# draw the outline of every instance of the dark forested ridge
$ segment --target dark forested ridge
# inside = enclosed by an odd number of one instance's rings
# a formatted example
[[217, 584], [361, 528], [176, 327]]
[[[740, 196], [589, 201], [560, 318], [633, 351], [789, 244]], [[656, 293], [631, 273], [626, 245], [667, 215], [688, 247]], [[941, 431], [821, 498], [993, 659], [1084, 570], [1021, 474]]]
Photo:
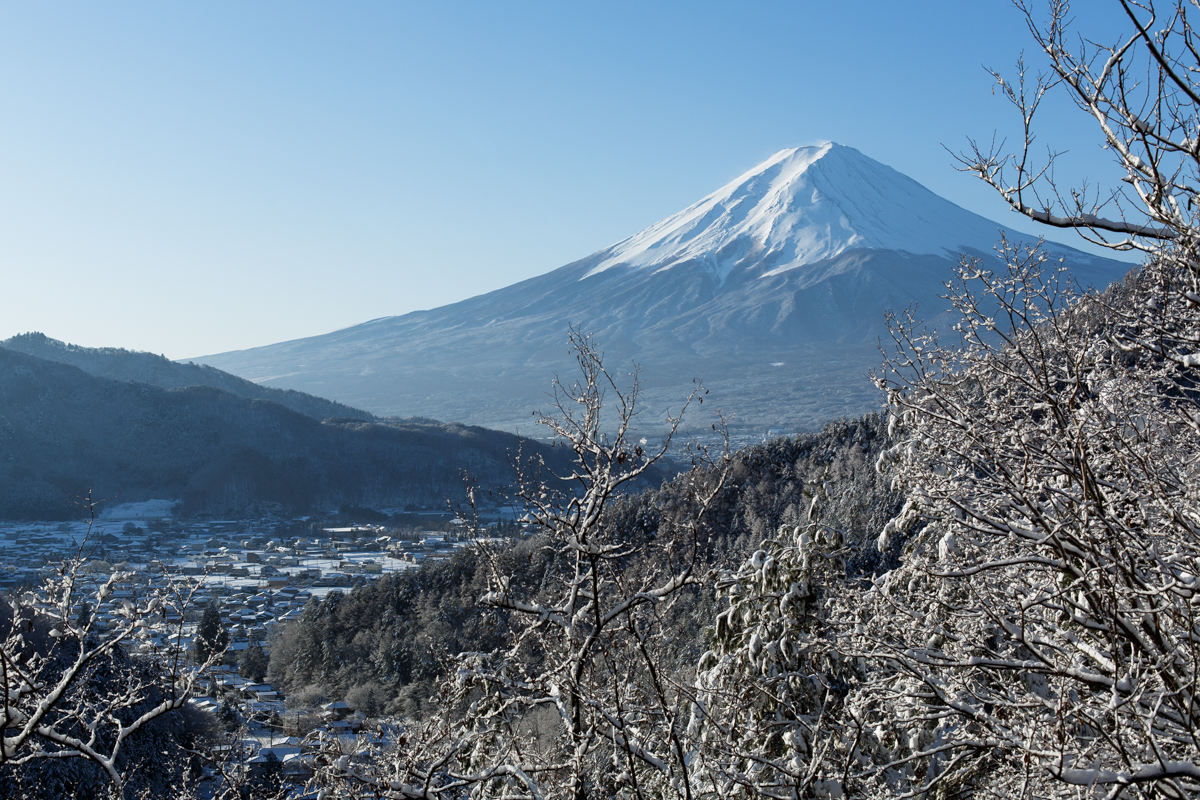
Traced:
[[368, 412], [303, 392], [265, 387], [210, 366], [191, 363], [178, 363], [153, 353], [131, 351], [119, 348], [90, 348], [66, 343], [35, 332], [18, 335], [1, 342], [0, 346], [41, 359], [74, 366], [93, 376], [147, 384], [167, 389], [201, 386], [214, 387], [243, 398], [269, 400], [318, 420], [337, 418], [374, 421], [375, 417]]
[[[218, 388], [199, 386], [167, 389], [145, 383], [95, 377], [78, 368], [0, 347], [0, 519], [78, 518], [78, 500], [91, 489], [95, 497], [120, 502], [159, 498], [183, 500], [183, 513], [229, 515], [275, 509], [290, 512], [348, 504], [369, 507], [440, 504], [463, 493], [462, 473], [467, 470], [485, 488], [510, 484], [513, 474], [509, 457], [520, 445], [516, 436], [471, 426], [414, 421], [382, 423], [351, 419], [316, 420], [273, 401], [241, 397]], [[547, 453], [548, 460], [560, 458], [558, 451], [533, 443], [523, 444], [525, 454]]]
[[[375, 704], [394, 712], [414, 714], [431, 694], [440, 669], [438, 655], [497, 648], [503, 639], [507, 619], [502, 611], [480, 607], [479, 600], [488, 590], [486, 574], [474, 552], [463, 552], [451, 559], [390, 575], [345, 594], [333, 593], [323, 601], [311, 601], [302, 618], [283, 629], [272, 648], [269, 681], [290, 695], [316, 702], [323, 698]], [[881, 416], [869, 415], [858, 420], [830, 422], [819, 432], [774, 440], [739, 450], [711, 525], [705, 558], [709, 567], [719, 568], [738, 563], [751, 550], [802, 521], [815, 486], [825, 486], [827, 519], [850, 530], [878, 531], [899, 510], [900, 500], [873, 466], [888, 440]], [[686, 488], [679, 480], [616, 500], [607, 511], [607, 523], [632, 543], [649, 540], [668, 528], [672, 517], [689, 514]], [[548, 588], [565, 579], [562, 568], [540, 537], [534, 536], [496, 554], [513, 585]], [[679, 641], [673, 646], [680, 667], [694, 663], [706, 647], [705, 627], [694, 622], [714, 617], [712, 592], [696, 591], [670, 611], [678, 620]], [[879, 554], [864, 546], [856, 571], [872, 573], [879, 565]], [[630, 572], [648, 566], [630, 562]]]

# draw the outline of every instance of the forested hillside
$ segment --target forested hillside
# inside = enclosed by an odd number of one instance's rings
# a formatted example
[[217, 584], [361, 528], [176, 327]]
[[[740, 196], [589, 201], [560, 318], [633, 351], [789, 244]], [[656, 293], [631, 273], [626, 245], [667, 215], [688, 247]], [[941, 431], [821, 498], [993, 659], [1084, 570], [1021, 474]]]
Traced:
[[[285, 627], [272, 645], [269, 679], [273, 684], [312, 703], [320, 699], [348, 699], [368, 712], [416, 713], [432, 693], [445, 656], [468, 650], [490, 650], [500, 646], [508, 630], [508, 614], [478, 606], [488, 589], [488, 575], [475, 552], [464, 552], [445, 562], [427, 564], [416, 570], [390, 575], [346, 594], [331, 594], [322, 602], [312, 602], [301, 619]], [[703, 552], [706, 570], [738, 564], [749, 552], [802, 522], [817, 490], [827, 491], [830, 522], [850, 531], [878, 531], [899, 509], [900, 499], [872, 466], [889, 443], [881, 416], [873, 414], [857, 420], [828, 423], [820, 432], [775, 440], [736, 453], [728, 481], [716, 505]], [[622, 497], [608, 508], [606, 522], [632, 546], [642, 545], [677, 523], [687, 511], [687, 485], [680, 480]], [[496, 554], [502, 572], [529, 591], [563, 582], [567, 566], [539, 534]], [[707, 645], [705, 628], [694, 621], [713, 618], [716, 607], [712, 592], [698, 589], [670, 611], [678, 634], [672, 668], [682, 672], [693, 666]], [[872, 542], [857, 555], [856, 570], [872, 573], [881, 562]], [[668, 565], [636, 563], [646, 556], [630, 556], [624, 566], [631, 574]]]
[[[74, 367], [0, 348], [0, 518], [74, 519], [81, 513], [78, 503], [90, 489], [94, 498], [115, 502], [161, 498], [182, 500], [185, 514], [255, 514], [273, 508], [292, 513], [311, 508], [335, 508], [342, 504], [370, 507], [444, 504], [447, 498], [463, 497], [462, 471], [467, 470], [485, 489], [511, 483], [510, 457], [520, 445], [516, 436], [464, 425], [414, 422], [387, 424], [342, 419], [320, 422], [272, 401], [243, 398], [213, 387], [160, 388], [152, 385], [94, 377]], [[528, 441], [523, 446], [526, 455], [545, 454], [552, 464], [562, 459], [557, 451]]]
[[510, 550], [488, 551], [311, 605], [276, 641], [271, 677], [303, 699], [344, 696], [367, 715], [389, 710], [410, 716], [403, 748], [369, 745], [351, 767], [331, 743], [311, 784], [354, 795], [429, 782], [448, 798], [463, 781], [499, 791], [518, 768], [525, 786], [550, 787], [555, 796], [609, 796], [636, 784], [663, 796], [924, 797], [1192, 797], [1200, 790], [1195, 699], [1197, 566], [1196, 429], [1194, 302], [1169, 287], [1194, 285], [1177, 264], [1158, 260], [1103, 294], [1077, 295], [1036, 252], [1013, 248], [1003, 274], [966, 262], [950, 294], [962, 317], [962, 347], [946, 347], [906, 318], [892, 319], [897, 348], [876, 378], [889, 397], [887, 417], [830, 425], [819, 433], [708, 459], [656, 491], [621, 498], [611, 491], [655, 457], [600, 436], [593, 417], [564, 403], [583, 489], [551, 501], [536, 487], [525, 493], [543, 534]]

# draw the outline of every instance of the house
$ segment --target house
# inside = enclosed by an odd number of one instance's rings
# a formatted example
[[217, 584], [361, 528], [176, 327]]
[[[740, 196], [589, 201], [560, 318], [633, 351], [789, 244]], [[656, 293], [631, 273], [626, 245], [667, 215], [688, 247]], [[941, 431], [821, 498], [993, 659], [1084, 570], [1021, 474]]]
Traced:
[[245, 696], [250, 697], [260, 702], [270, 702], [279, 700], [279, 694], [274, 688], [268, 684], [261, 684], [244, 687], [242, 691]]
[[264, 757], [273, 754], [282, 762], [288, 758], [297, 756], [301, 754], [301, 749], [298, 745], [279, 744], [266, 747], [262, 747], [259, 751], [259, 755]]
[[217, 678], [218, 686], [231, 688], [240, 692], [248, 685], [250, 685], [250, 681], [236, 674], [230, 674]]
[[255, 756], [247, 761], [251, 775], [257, 775], [268, 769], [268, 765], [273, 761], [280, 767], [282, 771], [286, 771], [284, 764], [285, 758], [294, 761], [301, 755], [298, 747], [275, 746], [277, 747], [262, 747]]
[[322, 708], [327, 717], [337, 720], [341, 720], [352, 711], [351, 707], [344, 701], [337, 701], [326, 704]]
[[198, 698], [194, 697], [188, 700], [190, 706], [198, 710], [211, 713], [215, 713], [218, 707], [218, 703], [209, 698]]
[[312, 759], [311, 755], [299, 753], [289, 754], [283, 758], [283, 775], [294, 783], [298, 783], [306, 780], [313, 775]]
[[337, 719], [328, 723], [328, 730], [335, 735], [341, 736], [353, 732], [352, 722], [344, 719]]

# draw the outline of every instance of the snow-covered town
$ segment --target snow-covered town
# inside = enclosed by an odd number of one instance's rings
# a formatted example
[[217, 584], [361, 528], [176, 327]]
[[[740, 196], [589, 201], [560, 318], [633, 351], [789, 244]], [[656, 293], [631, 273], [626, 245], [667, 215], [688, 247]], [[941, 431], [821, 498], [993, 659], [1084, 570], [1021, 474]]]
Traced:
[[154, 530], [137, 526], [115, 530], [98, 523], [89, 537], [86, 523], [28, 524], [0, 523], [0, 538], [5, 544], [0, 570], [0, 588], [10, 590], [37, 583], [43, 571], [78, 553], [87, 558], [86, 571], [100, 578], [116, 570], [137, 572], [148, 586], [161, 576], [190, 576], [204, 583], [203, 595], [221, 600], [231, 617], [249, 633], [271, 621], [280, 621], [289, 610], [298, 612], [308, 598], [352, 586], [385, 573], [414, 568], [425, 561], [448, 558], [458, 548], [470, 545], [473, 540], [446, 532], [420, 532], [405, 538], [396, 538], [373, 526], [317, 529], [314, 537], [277, 538], [253, 522], [222, 521], [190, 524], [183, 530]]
[[127, 575], [98, 604], [93, 629], [100, 633], [121, 623], [122, 608], [156, 592], [188, 592], [183, 615], [170, 608], [139, 621], [134, 651], [145, 657], [171, 659], [180, 656], [191, 666], [204, 660], [197, 647], [197, 632], [206, 608], [217, 609], [225, 655], [195, 678], [196, 693], [188, 702], [195, 709], [214, 714], [232, 734], [216, 751], [227, 771], [233, 766], [249, 774], [274, 768], [279, 779], [299, 785], [311, 772], [308, 745], [320, 732], [341, 742], [348, 752], [365, 745], [379, 745], [399, 724], [389, 719], [367, 719], [342, 699], [310, 707], [295, 707], [284, 694], [264, 680], [274, 630], [304, 613], [305, 605], [332, 592], [349, 591], [379, 577], [451, 557], [457, 550], [473, 546], [481, 538], [468, 535], [465, 524], [442, 513], [428, 513], [432, 530], [411, 526], [400, 529], [383, 525], [328, 525], [312, 518], [243, 520], [175, 521], [169, 515], [170, 505], [152, 502], [122, 505], [89, 522], [0, 523], [3, 560], [0, 564], [0, 591], [16, 594], [37, 590], [45, 577], [55, 575], [67, 559], [79, 559], [83, 565], [75, 583], [77, 597], [86, 602], [116, 573]]

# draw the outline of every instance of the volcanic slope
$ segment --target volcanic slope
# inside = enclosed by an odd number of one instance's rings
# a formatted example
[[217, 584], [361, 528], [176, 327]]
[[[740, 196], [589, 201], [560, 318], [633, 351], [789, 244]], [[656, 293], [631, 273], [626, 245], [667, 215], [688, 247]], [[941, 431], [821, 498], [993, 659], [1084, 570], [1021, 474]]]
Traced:
[[[939, 298], [962, 253], [1000, 267], [993, 250], [1001, 237], [1029, 241], [930, 192], [915, 181], [849, 147], [828, 143], [782, 151], [693, 205], [612, 246], [546, 274], [448, 306], [375, 320], [325, 335], [195, 359], [265, 385], [313, 393], [382, 415], [425, 415], [529, 433], [530, 410], [545, 407], [552, 377], [575, 374], [565, 346], [569, 324], [592, 333], [617, 373], [639, 363], [648, 423], [679, 403], [698, 376], [711, 391], [706, 408], [722, 407], [735, 430], [799, 430], [831, 418], [875, 408], [880, 400], [865, 373], [879, 363], [878, 340], [885, 335], [884, 311], [918, 304], [918, 314], [934, 325], [945, 324], [947, 302]], [[1048, 242], [1049, 255], [1064, 259], [1074, 278], [1084, 286], [1104, 287], [1130, 266]]]

